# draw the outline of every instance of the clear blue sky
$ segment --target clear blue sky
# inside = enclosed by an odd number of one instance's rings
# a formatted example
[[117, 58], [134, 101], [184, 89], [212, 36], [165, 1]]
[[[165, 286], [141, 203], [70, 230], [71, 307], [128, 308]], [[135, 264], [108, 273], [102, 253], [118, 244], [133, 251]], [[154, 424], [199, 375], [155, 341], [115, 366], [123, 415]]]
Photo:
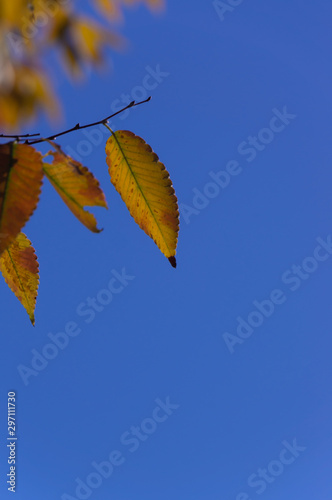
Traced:
[[[113, 73], [91, 74], [88, 83], [71, 88], [60, 71], [54, 69], [55, 84], [64, 102], [66, 120], [54, 127], [41, 120], [32, 129], [47, 134], [62, 128], [103, 118], [119, 106], [119, 101], [152, 95], [152, 101], [111, 122], [115, 129], [129, 129], [149, 142], [169, 171], [182, 209], [176, 271], [134, 222], [109, 180], [104, 154], [105, 133], [90, 129], [65, 136], [60, 143], [67, 151], [77, 155], [98, 177], [108, 199], [109, 210], [94, 209], [103, 232], [96, 236], [78, 223], [45, 180], [40, 205], [25, 230], [38, 252], [41, 280], [34, 329], [26, 313], [4, 283], [0, 288], [1, 320], [0, 497], [9, 498], [4, 479], [8, 471], [6, 441], [7, 391], [16, 390], [18, 423], [17, 500], [63, 500], [85, 498], [96, 500], [256, 500], [330, 500], [332, 496], [331, 465], [332, 240], [331, 165], [331, 27], [332, 5], [328, 0], [224, 1], [230, 8], [223, 14], [223, 1], [168, 2], [167, 12], [157, 17], [143, 8], [127, 11], [122, 33], [132, 41], [126, 54], [113, 54]], [[19, 365], [32, 369], [39, 368], [24, 378]], [[37, 353], [46, 353], [50, 360], [33, 359]], [[116, 292], [105, 292], [109, 284]]]

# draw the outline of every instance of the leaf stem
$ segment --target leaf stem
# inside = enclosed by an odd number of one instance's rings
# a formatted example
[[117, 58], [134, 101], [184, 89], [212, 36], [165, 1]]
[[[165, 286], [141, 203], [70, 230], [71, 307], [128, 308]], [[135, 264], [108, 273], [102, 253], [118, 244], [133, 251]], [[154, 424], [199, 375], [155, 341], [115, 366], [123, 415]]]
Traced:
[[110, 131], [113, 136], [114, 133], [112, 129], [111, 129], [107, 123], [103, 123], [104, 126]]

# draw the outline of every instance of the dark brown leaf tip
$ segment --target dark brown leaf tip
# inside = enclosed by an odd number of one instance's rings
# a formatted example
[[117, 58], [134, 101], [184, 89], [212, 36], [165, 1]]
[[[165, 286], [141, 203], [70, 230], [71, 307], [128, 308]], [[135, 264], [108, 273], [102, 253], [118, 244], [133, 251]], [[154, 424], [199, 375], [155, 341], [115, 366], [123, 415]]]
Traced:
[[173, 268], [176, 268], [177, 264], [176, 262], [176, 258], [173, 256], [169, 257], [168, 259]]

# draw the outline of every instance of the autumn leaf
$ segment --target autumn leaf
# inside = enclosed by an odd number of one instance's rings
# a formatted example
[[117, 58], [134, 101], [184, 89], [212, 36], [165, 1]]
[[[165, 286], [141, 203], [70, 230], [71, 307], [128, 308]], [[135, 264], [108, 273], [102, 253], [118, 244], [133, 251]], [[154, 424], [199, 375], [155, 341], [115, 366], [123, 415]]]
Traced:
[[172, 266], [176, 267], [175, 255], [179, 228], [179, 214], [177, 200], [169, 175], [164, 165], [160, 162], [158, 157], [144, 140], [129, 131], [117, 131], [106, 141], [106, 161], [109, 167], [111, 181], [119, 193], [136, 222], [155, 242], [161, 251], [169, 260]]
[[30, 19], [31, 13], [27, 0], [17, 0], [13, 1], [9, 1], [1, 2], [0, 14], [0, 18], [1, 22], [11, 28], [20, 28], [22, 24], [22, 20], [27, 18]]
[[40, 194], [43, 175], [42, 162], [42, 155], [31, 146], [27, 145], [12, 142], [0, 145], [0, 254], [9, 247], [30, 217], [38, 204]]
[[94, 6], [98, 8], [103, 14], [105, 14], [112, 19], [119, 19], [120, 17], [120, 11], [118, 3], [120, 3], [112, 0], [94, 0]]
[[27, 237], [23, 233], [19, 233], [15, 240], [11, 244], [0, 256], [0, 270], [6, 282], [9, 287], [20, 301], [26, 310], [33, 325], [35, 324], [34, 312], [35, 310], [37, 293], [39, 282], [39, 268], [35, 251]]
[[139, 3], [146, 3], [150, 8], [154, 9], [158, 9], [164, 6], [164, 1], [162, 0], [103, 0], [94, 0], [93, 2], [94, 6], [100, 10], [113, 20], [116, 19], [121, 19], [121, 14], [120, 5], [121, 3], [127, 6], [132, 6]]
[[164, 7], [164, 0], [122, 0], [124, 4], [129, 5], [131, 5], [142, 2], [142, 3], [146, 3], [150, 8], [157, 9]]
[[91, 65], [100, 66], [104, 61], [104, 49], [110, 46], [114, 48], [120, 48], [123, 44], [123, 39], [112, 31], [106, 28], [99, 23], [93, 21], [88, 17], [76, 15], [64, 10], [59, 12], [55, 20], [54, 25], [50, 34], [50, 42], [55, 43], [61, 48], [66, 65], [74, 76], [81, 76], [84, 65]]
[[104, 61], [103, 50], [106, 46], [110, 46], [118, 48], [124, 43], [120, 36], [105, 28], [97, 23], [93, 23], [87, 19], [82, 18], [76, 22], [76, 35], [79, 47], [81, 47], [82, 59], [88, 61], [93, 64], [99, 65]]
[[99, 186], [99, 182], [87, 168], [64, 153], [57, 144], [51, 143], [56, 150], [48, 153], [54, 156], [52, 164], [44, 163], [43, 167], [45, 174], [60, 196], [75, 216], [89, 229], [94, 232], [101, 232], [97, 227], [97, 222], [94, 215], [83, 209], [84, 206], [99, 206], [107, 208], [107, 203], [103, 192]]
[[46, 112], [51, 118], [58, 118], [60, 115], [60, 106], [53, 93], [51, 83], [45, 74], [41, 71], [22, 63], [17, 63], [13, 64], [8, 60], [1, 69], [1, 75], [2, 85], [0, 85], [0, 107], [1, 111], [0, 118], [0, 126], [9, 131], [13, 130], [17, 126], [20, 121], [30, 121], [34, 119], [37, 111], [42, 110]]

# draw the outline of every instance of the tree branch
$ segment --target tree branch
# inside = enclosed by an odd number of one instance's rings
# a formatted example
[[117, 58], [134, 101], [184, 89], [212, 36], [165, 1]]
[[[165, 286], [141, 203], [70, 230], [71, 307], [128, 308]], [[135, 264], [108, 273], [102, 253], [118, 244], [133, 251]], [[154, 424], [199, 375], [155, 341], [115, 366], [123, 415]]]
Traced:
[[[81, 125], [78, 123], [73, 127], [69, 129], [54, 135], [45, 138], [34, 140], [25, 140], [25, 144], [31, 145], [51, 140], [55, 140], [56, 138], [69, 133], [75, 131], [83, 129], [101, 124], [104, 124], [108, 122], [108, 120], [128, 109], [150, 101], [151, 96], [145, 100], [138, 102], [133, 101], [122, 109], [103, 119], [86, 125]], [[19, 139], [21, 137], [27, 137], [25, 136], [10, 136], [15, 137]], [[33, 135], [41, 135], [39, 134], [30, 134]]]
[[38, 136], [41, 134], [39, 133], [35, 133], [33, 134], [24, 134], [12, 135], [0, 134], [0, 138], [13, 138], [19, 140], [22, 138]]

